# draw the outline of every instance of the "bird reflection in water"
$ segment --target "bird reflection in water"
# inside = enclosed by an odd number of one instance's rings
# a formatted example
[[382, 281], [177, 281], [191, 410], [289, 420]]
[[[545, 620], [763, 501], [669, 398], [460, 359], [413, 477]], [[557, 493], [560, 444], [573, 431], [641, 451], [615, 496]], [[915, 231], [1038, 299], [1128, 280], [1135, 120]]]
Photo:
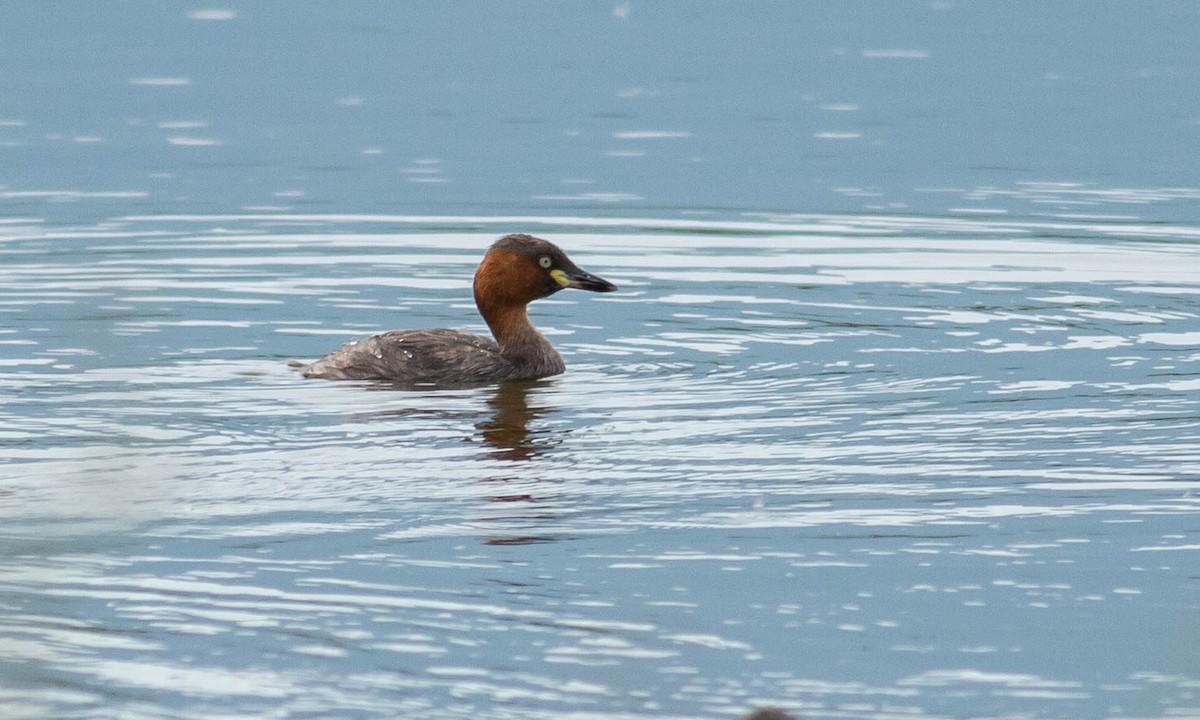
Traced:
[[[480, 524], [496, 529], [497, 535], [480, 539], [486, 545], [517, 545], [552, 542], [564, 539], [565, 535], [531, 530], [560, 524], [566, 505], [556, 502], [551, 489], [554, 485], [554, 475], [540, 472], [535, 483], [530, 483], [530, 474], [537, 473], [541, 466], [535, 461], [561, 443], [563, 430], [548, 427], [538, 421], [558, 412], [558, 408], [538, 400], [547, 396], [538, 391], [553, 386], [552, 380], [505, 381], [488, 389], [492, 394], [485, 400], [490, 412], [474, 423], [476, 433], [465, 440], [474, 443], [480, 443], [490, 457], [503, 463], [504, 473], [482, 478], [483, 482], [496, 483], [498, 492], [487, 497], [491, 503], [506, 503], [505, 510], [476, 520]], [[354, 415], [355, 420], [364, 420], [401, 417], [414, 420], [422, 416], [432, 416], [443, 419], [467, 419], [475, 413], [433, 411], [423, 408], [394, 409]], [[378, 383], [369, 386], [372, 390], [409, 392], [412, 386], [389, 383]], [[538, 488], [536, 495], [530, 492], [503, 492], [502, 486], [508, 484]]]
[[529, 461], [558, 444], [559, 440], [556, 434], [546, 429], [530, 432], [530, 423], [553, 409], [548, 406], [530, 405], [530, 394], [537, 389], [549, 385], [544, 381], [515, 381], [500, 384], [488, 404], [493, 410], [491, 417], [476, 424], [480, 439], [491, 448], [490, 455], [497, 459], [513, 461]]
[[[488, 389], [493, 393], [486, 401], [491, 411], [486, 418], [474, 424], [479, 436], [466, 438], [470, 442], [481, 440], [489, 449], [489, 455], [495, 459], [511, 461], [525, 461], [533, 459], [559, 443], [558, 435], [548, 430], [529, 431], [530, 422], [555, 410], [549, 406], [530, 405], [530, 395], [537, 389], [550, 386], [551, 382], [540, 380], [502, 382]], [[475, 413], [434, 410], [423, 407], [404, 407], [353, 414], [350, 419], [358, 421], [398, 418], [415, 419], [423, 416], [444, 419], [462, 419], [474, 417]], [[379, 382], [366, 385], [369, 390], [387, 392], [409, 392], [422, 387], [396, 383]], [[441, 389], [473, 389], [471, 385], [446, 387]]]
[[[537, 420], [556, 411], [552, 406], [536, 403], [537, 389], [551, 385], [545, 381], [517, 381], [500, 384], [487, 404], [493, 409], [490, 417], [477, 423], [478, 438], [487, 446], [491, 457], [511, 463], [529, 463], [561, 443], [561, 432], [536, 425]], [[513, 530], [502, 535], [483, 539], [483, 543], [489, 545], [520, 545], [551, 542], [563, 539], [561, 535], [541, 532], [529, 533], [528, 529], [552, 524], [561, 519], [552, 505], [539, 507], [532, 504], [549, 499], [526, 492], [493, 494], [488, 500], [500, 503], [518, 503], [504, 512], [482, 520]], [[488, 478], [486, 482], [505, 483], [524, 481], [520, 467], [513, 467], [511, 473]]]

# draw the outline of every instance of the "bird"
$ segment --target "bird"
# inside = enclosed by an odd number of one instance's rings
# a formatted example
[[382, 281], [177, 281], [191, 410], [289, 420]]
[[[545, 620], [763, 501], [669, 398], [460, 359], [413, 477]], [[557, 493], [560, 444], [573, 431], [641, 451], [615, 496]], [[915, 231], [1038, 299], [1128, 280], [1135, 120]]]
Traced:
[[742, 717], [741, 720], [796, 720], [793, 716], [778, 708], [760, 708]]
[[526, 305], [568, 287], [602, 293], [618, 290], [614, 284], [579, 268], [552, 242], [526, 234], [510, 234], [496, 240], [489, 248], [474, 275], [473, 292], [476, 305], [494, 338], [451, 329], [396, 330], [353, 341], [309, 364], [293, 363], [305, 377], [335, 380], [378, 380], [404, 385], [471, 385], [544, 378], [565, 372], [565, 363], [553, 346], [529, 321]]

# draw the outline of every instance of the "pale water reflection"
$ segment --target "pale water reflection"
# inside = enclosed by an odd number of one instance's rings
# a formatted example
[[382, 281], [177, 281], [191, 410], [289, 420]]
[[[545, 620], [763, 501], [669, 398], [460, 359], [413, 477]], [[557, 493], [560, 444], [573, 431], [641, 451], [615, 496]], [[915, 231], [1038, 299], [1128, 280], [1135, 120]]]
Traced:
[[[1192, 226], [1101, 219], [762, 214], [737, 220], [331, 216], [120, 217], [94, 226], [53, 226], [33, 220], [2, 225], [0, 295], [7, 323], [0, 401], [5, 457], [2, 493], [3, 700], [22, 717], [286, 716], [544, 718], [730, 718], [759, 703], [822, 717], [935, 717], [977, 715], [1164, 717], [1194, 708], [1200, 427], [1195, 408], [1200, 285]], [[470, 303], [469, 276], [488, 241], [515, 226], [545, 235], [624, 288], [620, 294], [539, 301], [532, 314], [567, 358], [566, 376], [520, 385], [407, 393], [376, 384], [304, 381], [285, 365], [379, 328], [425, 325], [483, 328]]]

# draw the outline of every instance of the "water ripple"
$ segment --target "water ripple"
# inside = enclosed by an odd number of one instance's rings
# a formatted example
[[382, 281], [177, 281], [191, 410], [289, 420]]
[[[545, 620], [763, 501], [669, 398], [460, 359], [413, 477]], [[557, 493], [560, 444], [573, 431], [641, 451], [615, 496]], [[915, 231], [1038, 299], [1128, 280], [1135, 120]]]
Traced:
[[[1012, 712], [1074, 716], [1123, 703], [1133, 692], [1184, 704], [1191, 676], [1171, 671], [1181, 633], [1172, 614], [1194, 575], [1200, 428], [1194, 401], [1200, 352], [1196, 227], [1119, 219], [763, 214], [725, 221], [258, 214], [122, 217], [93, 226], [51, 227], [34, 219], [0, 223], [0, 443], [5, 448], [0, 495], [0, 596], [6, 684], [0, 700], [34, 713], [97, 717], [161, 717], [138, 696], [181, 707], [174, 717], [297, 714], [335, 706], [356, 717], [672, 718], [648, 701], [626, 699], [647, 678], [693, 717], [735, 716], [751, 705], [780, 704], [828, 717], [935, 717], [999, 697]], [[527, 385], [408, 393], [360, 383], [306, 383], [285, 365], [375, 330], [414, 324], [484, 329], [470, 302], [469, 279], [482, 246], [514, 225], [552, 236], [586, 266], [623, 286], [609, 297], [559, 295], [531, 311], [568, 360], [567, 375]], [[1028, 632], [1031, 627], [1073, 627], [1069, 636]], [[1077, 665], [1043, 662], [1066, 651]], [[848, 660], [847, 643], [873, 649]]]

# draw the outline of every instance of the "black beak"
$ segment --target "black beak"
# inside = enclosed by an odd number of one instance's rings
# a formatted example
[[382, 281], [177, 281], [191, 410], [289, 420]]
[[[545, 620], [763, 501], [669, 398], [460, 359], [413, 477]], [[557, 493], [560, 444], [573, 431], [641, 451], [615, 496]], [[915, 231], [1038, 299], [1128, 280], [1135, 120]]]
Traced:
[[618, 289], [615, 285], [599, 277], [582, 270], [569, 263], [565, 268], [552, 270], [549, 275], [561, 288], [573, 288], [598, 292], [611, 292]]
[[569, 287], [596, 292], [610, 292], [618, 290], [617, 286], [599, 277], [578, 269], [576, 269], [569, 274], [570, 283]]

